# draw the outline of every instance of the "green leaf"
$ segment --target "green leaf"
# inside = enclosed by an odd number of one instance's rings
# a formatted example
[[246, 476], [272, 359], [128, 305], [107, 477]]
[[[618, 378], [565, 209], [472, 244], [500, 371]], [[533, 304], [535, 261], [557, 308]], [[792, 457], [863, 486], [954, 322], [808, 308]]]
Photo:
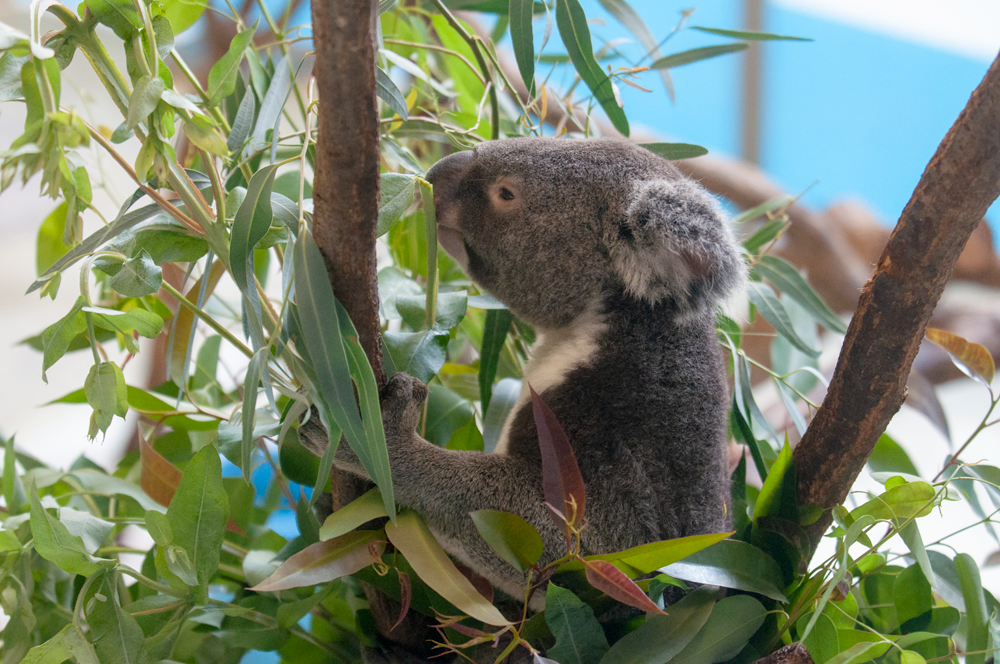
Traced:
[[103, 582], [100, 586], [100, 594], [104, 599], [93, 602], [92, 608], [86, 612], [86, 619], [90, 629], [90, 637], [100, 662], [113, 662], [123, 664], [138, 664], [145, 661], [143, 650], [144, 642], [144, 634], [135, 618], [121, 607], [114, 574], [104, 575]]
[[230, 261], [233, 278], [240, 290], [246, 295], [252, 286], [249, 262], [253, 255], [253, 249], [269, 230], [273, 215], [271, 200], [271, 192], [277, 168], [275, 163], [255, 172], [248, 185], [246, 196], [236, 212], [231, 232], [230, 249]]
[[16, 456], [14, 446], [14, 437], [12, 436], [4, 442], [3, 478], [2, 489], [9, 514], [14, 515], [20, 514], [22, 506], [30, 502], [16, 467]]
[[966, 651], [965, 660], [967, 664], [984, 664], [990, 636], [990, 625], [979, 570], [973, 558], [969, 554], [961, 553], [955, 557], [954, 563], [965, 604], [966, 620]]
[[277, 141], [277, 128], [276, 124], [290, 92], [294, 81], [290, 64], [287, 57], [282, 57], [274, 63], [274, 73], [261, 104], [260, 111], [252, 133], [252, 137], [249, 146], [249, 150], [259, 150], [266, 145], [266, 134], [268, 130], [273, 130], [272, 145]]
[[[613, 562], [620, 562], [644, 574], [648, 574], [684, 559], [697, 552], [717, 544], [725, 539], [731, 533], [716, 533], [712, 534], [697, 535], [649, 543], [614, 553], [587, 557], [586, 560], [601, 560]], [[560, 568], [561, 570], [577, 568], [572, 562]]]
[[125, 380], [121, 370], [115, 362], [103, 362], [92, 366], [85, 381], [84, 388], [88, 402], [94, 410], [94, 423], [99, 430], [106, 433], [114, 415], [124, 418], [128, 411], [127, 396]]
[[783, 259], [768, 254], [760, 257], [753, 270], [756, 275], [768, 279], [773, 285], [792, 298], [806, 309], [813, 317], [829, 330], [843, 334], [847, 332], [847, 327], [815, 292], [812, 287], [808, 284], [795, 267]]
[[709, 664], [726, 661], [736, 656], [763, 623], [767, 615], [767, 611], [759, 601], [747, 595], [740, 595], [725, 598], [718, 602], [702, 628], [683, 650], [670, 660], [672, 664]]
[[74, 624], [67, 624], [62, 630], [43, 644], [31, 648], [19, 664], [61, 664], [69, 659], [74, 659], [79, 664], [102, 664], [93, 647], [79, 629]]
[[871, 472], [898, 472], [916, 476], [920, 476], [918, 471], [903, 448], [886, 434], [881, 434], [867, 462]]
[[389, 332], [383, 333], [383, 338], [396, 369], [409, 374], [425, 383], [429, 383], [445, 363], [447, 346], [450, 339], [450, 333], [432, 330], [412, 333], [398, 333]]
[[143, 510], [152, 510], [160, 512], [164, 512], [166, 508], [162, 506], [147, 495], [138, 485], [123, 479], [94, 470], [82, 469], [72, 471], [66, 475], [79, 484], [84, 490], [94, 494], [107, 496], [116, 495], [126, 496], [136, 501]]
[[212, 154], [225, 157], [230, 151], [226, 140], [212, 121], [202, 115], [192, 115], [190, 119], [184, 122], [184, 131], [189, 140], [196, 146]]
[[65, 200], [53, 210], [44, 220], [39, 228], [36, 245], [36, 266], [37, 274], [41, 275], [70, 250], [70, 246], [64, 244], [63, 239], [65, 222], [68, 210], [68, 204]]
[[471, 402], [449, 389], [440, 384], [430, 384], [423, 429], [425, 440], [442, 447], [447, 445], [455, 432], [467, 425], [475, 416], [475, 411]]
[[237, 77], [244, 52], [251, 42], [259, 21], [259, 18], [252, 26], [234, 36], [227, 52], [211, 68], [208, 78], [207, 94], [212, 104], [217, 104], [235, 90]]
[[228, 497], [221, 480], [221, 464], [218, 453], [214, 446], [208, 445], [198, 452], [185, 467], [183, 475], [167, 510], [167, 515], [174, 537], [174, 543], [185, 550], [196, 572], [199, 585], [196, 594], [198, 601], [203, 603], [207, 601], [207, 588], [218, 567], [221, 547], [229, 512]]
[[699, 632], [712, 613], [719, 590], [711, 586], [702, 586], [669, 607], [667, 615], [647, 615], [643, 624], [636, 630], [628, 634], [614, 645], [602, 659], [600, 664], [664, 664], [680, 653]]
[[64, 355], [73, 339], [87, 328], [85, 317], [81, 311], [85, 303], [83, 298], [79, 297], [70, 310], [65, 316], [45, 329], [42, 334], [43, 356], [43, 380], [47, 382], [45, 371], [52, 366]]
[[32, 485], [29, 494], [31, 505], [31, 526], [34, 548], [37, 553], [67, 573], [89, 576], [101, 570], [114, 565], [114, 561], [95, 558], [89, 553], [82, 538], [69, 532], [66, 526], [47, 512], [42, 506], [36, 491]]
[[691, 158], [701, 156], [708, 154], [708, 150], [701, 146], [692, 144], [680, 143], [645, 143], [640, 146], [668, 160], [674, 160]]
[[167, 546], [173, 543], [173, 536], [169, 521], [164, 513], [154, 510], [147, 510], [144, 515], [147, 531], [156, 544], [160, 546]]
[[480, 370], [478, 376], [482, 409], [483, 413], [488, 413], [492, 396], [493, 382], [495, 377], [500, 356], [504, 348], [507, 335], [513, 320], [513, 314], [505, 309], [491, 309], [487, 311], [484, 326], [482, 343], [480, 349]]
[[84, 312], [90, 313], [95, 326], [110, 331], [130, 335], [134, 332], [148, 338], [155, 338], [163, 328], [164, 322], [160, 316], [144, 309], [136, 308], [125, 311], [95, 307], [82, 307]]
[[748, 285], [747, 293], [751, 302], [765, 319], [774, 327], [776, 331], [784, 337], [797, 348], [811, 357], [818, 357], [820, 353], [817, 349], [810, 347], [795, 331], [788, 313], [772, 289], [767, 285], [757, 281], [750, 281]]
[[111, 278], [110, 284], [113, 289], [127, 297], [140, 297], [156, 292], [162, 284], [162, 269], [154, 263], [148, 252], [142, 250], [139, 254], [125, 261], [120, 271]]
[[165, 87], [164, 81], [160, 77], [143, 76], [135, 85], [129, 101], [127, 119], [127, 127], [134, 128], [151, 114], [159, 102]]
[[585, 13], [578, 0], [556, 0], [556, 22], [561, 37], [577, 72], [593, 93], [616, 129], [625, 136], [629, 136], [629, 125], [625, 114], [619, 106], [614, 93], [612, 83], [594, 57], [590, 33]]
[[511, 624], [494, 606], [475, 589], [471, 583], [455, 566], [433, 536], [422, 518], [410, 509], [399, 512], [395, 523], [386, 523], [385, 531], [389, 540], [404, 556], [421, 580], [461, 611], [475, 619], [490, 625], [503, 626]]
[[521, 78], [528, 90], [531, 97], [535, 97], [534, 64], [535, 55], [532, 24], [534, 0], [509, 0], [508, 12], [510, 24], [509, 26], [515, 58]]
[[252, 469], [252, 456], [255, 441], [254, 426], [258, 386], [260, 382], [263, 370], [269, 358], [270, 350], [269, 346], [264, 346], [254, 354], [248, 365], [243, 386], [242, 431], [240, 462], [244, 481], [249, 485]]
[[579, 599], [572, 591], [560, 588], [553, 583], [549, 583], [545, 595], [545, 620], [555, 639], [555, 645], [547, 649], [547, 655], [562, 664], [596, 664], [608, 650], [609, 646], [600, 623], [596, 619], [592, 608]]
[[[388, 513], [392, 517], [395, 512], [391, 481], [388, 476], [387, 453], [384, 442], [384, 431], [381, 439], [369, 439], [356, 402], [339, 311], [339, 304], [334, 296], [323, 258], [310, 232], [303, 225], [293, 250], [297, 307], [303, 340], [317, 377], [316, 384], [322, 399], [365, 469], [381, 489]], [[369, 426], [374, 427], [371, 431], [381, 431], [381, 417], [369, 419]], [[360, 394], [366, 385], [358, 384]]]
[[[137, 198], [133, 197], [125, 205], [117, 218], [108, 226], [103, 227], [89, 236], [68, 253], [61, 258], [43, 274], [33, 282], [26, 293], [30, 293], [40, 288], [55, 274], [63, 270], [81, 258], [92, 253], [100, 246], [141, 222], [155, 216], [163, 214], [158, 205], [148, 205], [128, 213], [124, 212]], [[137, 191], [141, 195], [141, 190]]]
[[745, 43], [739, 43], [735, 44], [730, 44], [697, 48], [674, 54], [655, 60], [649, 67], [655, 69], [673, 68], [706, 59], [730, 53], [742, 51], [747, 49], [749, 45]]
[[755, 219], [769, 213], [789, 205], [793, 200], [789, 195], [780, 195], [769, 200], [757, 206], [745, 210], [731, 220], [733, 224], [738, 224]]
[[673, 577], [688, 581], [720, 586], [757, 593], [782, 602], [788, 602], [782, 591], [782, 577], [780, 569], [775, 561], [761, 550], [749, 544], [734, 540], [723, 540], [710, 547], [692, 554], [680, 561], [663, 567], [661, 571]]
[[752, 41], [772, 41], [776, 40], [799, 41], [810, 42], [814, 40], [800, 37], [778, 35], [770, 33], [741, 31], [710, 28], [698, 26], [692, 26], [692, 29], [711, 34]]
[[358, 498], [328, 516], [319, 530], [319, 536], [321, 540], [329, 540], [343, 535], [368, 522], [377, 518], [383, 518], [388, 516], [380, 490], [376, 487], [368, 491]]
[[193, 25], [203, 14], [208, 4], [208, 0], [161, 0], [165, 16], [169, 21], [175, 35], [179, 34]]
[[230, 134], [227, 140], [227, 147], [230, 152], [237, 152], [243, 147], [247, 140], [253, 127], [254, 116], [256, 109], [256, 99], [252, 88], [247, 87], [244, 93], [235, 117], [232, 122]]
[[379, 560], [384, 546], [380, 531], [354, 531], [332, 539], [315, 543], [295, 554], [279, 566], [270, 577], [250, 589], [256, 592], [273, 592], [287, 589], [314, 585], [352, 574]]
[[930, 513], [933, 507], [936, 491], [933, 486], [925, 482], [910, 482], [894, 487], [850, 512], [851, 517], [856, 520], [863, 515], [870, 515], [877, 520], [903, 519], [924, 516]]
[[[829, 616], [821, 613], [815, 622], [812, 629], [802, 641], [806, 647], [815, 664], [823, 664], [840, 652], [840, 648], [837, 627]], [[800, 634], [805, 626], [810, 622], [814, 614], [810, 612], [802, 616], [796, 623]]]
[[380, 237], [386, 233], [401, 219], [403, 214], [413, 201], [416, 180], [413, 176], [395, 173], [382, 173], [380, 177], [380, 199], [376, 237]]
[[914, 565], [903, 570], [896, 578], [892, 594], [899, 622], [903, 623], [928, 611], [933, 607], [934, 599], [930, 584], [919, 566]]
[[384, 100], [395, 113], [401, 117], [404, 121], [408, 119], [408, 110], [405, 98], [390, 77], [380, 67], [376, 67], [376, 92], [377, 96]]
[[116, 35], [126, 42], [142, 28], [142, 20], [134, 4], [129, 0], [87, 0], [87, 6], [99, 22], [112, 28]]
[[543, 542], [538, 532], [521, 517], [505, 512], [493, 510], [480, 510], [469, 513], [481, 536], [502, 559], [523, 573], [537, 563], [543, 553]]
[[765, 516], [775, 516], [794, 522], [798, 522], [797, 483], [791, 449], [786, 438], [785, 443], [777, 458], [771, 466], [767, 477], [762, 486], [755, 504], [754, 513], [754, 522]]
[[485, 413], [483, 419], [483, 443], [485, 452], [492, 453], [496, 448], [502, 434], [503, 426], [507, 418], [516, 405], [522, 386], [521, 381], [513, 378], [503, 378], [493, 388], [490, 401], [490, 407]]

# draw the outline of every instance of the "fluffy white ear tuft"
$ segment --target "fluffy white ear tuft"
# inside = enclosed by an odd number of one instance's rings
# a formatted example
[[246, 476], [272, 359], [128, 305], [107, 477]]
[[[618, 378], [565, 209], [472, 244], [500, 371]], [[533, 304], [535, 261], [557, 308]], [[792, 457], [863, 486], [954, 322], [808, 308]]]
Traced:
[[746, 269], [731, 230], [716, 200], [695, 183], [685, 179], [644, 181], [635, 185], [630, 204], [619, 224], [616, 236], [609, 239], [610, 253], [614, 270], [622, 280], [628, 293], [651, 302], [672, 301], [682, 315], [713, 306], [743, 284]]

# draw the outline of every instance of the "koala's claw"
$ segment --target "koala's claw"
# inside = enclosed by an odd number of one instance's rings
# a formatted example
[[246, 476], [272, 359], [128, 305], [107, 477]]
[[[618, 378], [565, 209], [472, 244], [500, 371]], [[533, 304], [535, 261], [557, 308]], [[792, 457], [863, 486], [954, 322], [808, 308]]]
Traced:
[[381, 406], [383, 422], [386, 429], [395, 428], [401, 431], [412, 431], [418, 424], [422, 409], [428, 395], [428, 388], [421, 381], [407, 374], [401, 372], [393, 376], [382, 390], [381, 397]]

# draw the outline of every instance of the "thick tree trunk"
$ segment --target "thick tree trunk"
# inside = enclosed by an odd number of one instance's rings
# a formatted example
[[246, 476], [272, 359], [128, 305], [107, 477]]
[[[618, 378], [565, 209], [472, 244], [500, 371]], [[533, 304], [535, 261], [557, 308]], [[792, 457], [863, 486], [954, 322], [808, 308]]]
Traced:
[[[829, 508], [842, 503], [891, 417], [897, 412], [904, 398], [906, 380], [933, 310], [967, 240], [1000, 190], [1000, 64], [998, 57], [931, 159], [884, 250], [875, 271], [865, 287], [848, 330], [828, 394], [794, 454], [800, 504]], [[809, 529], [814, 547], [831, 521], [829, 511]]]
[[[312, 15], [316, 60], [314, 71], [319, 95], [318, 130], [315, 165], [313, 234], [326, 261], [334, 293], [347, 310], [359, 334], [359, 340], [368, 357], [380, 390], [386, 381], [381, 352], [375, 246], [379, 196], [379, 122], [376, 95], [374, 28], [378, 15], [378, 0], [337, 0], [333, 2], [312, 2]], [[426, 654], [427, 639], [435, 634], [413, 613], [389, 635], [389, 630], [398, 618], [399, 605], [372, 587], [364, 587], [379, 631], [403, 651]], [[368, 487], [352, 477], [334, 470], [332, 481], [334, 510], [360, 495]]]

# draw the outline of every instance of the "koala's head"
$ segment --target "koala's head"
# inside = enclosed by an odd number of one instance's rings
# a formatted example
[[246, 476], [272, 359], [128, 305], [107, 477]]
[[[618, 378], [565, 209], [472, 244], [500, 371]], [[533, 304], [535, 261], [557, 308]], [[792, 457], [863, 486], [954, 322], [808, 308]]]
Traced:
[[684, 177], [670, 163], [640, 147], [621, 140], [579, 140], [536, 138], [518, 138], [482, 143], [472, 151], [456, 153], [437, 162], [426, 175], [434, 187], [439, 241], [469, 275], [523, 319], [544, 328], [562, 327], [600, 302], [609, 289], [623, 289], [633, 297], [675, 308], [681, 317], [709, 308], [743, 282], [745, 268], [729, 227], [715, 200], [698, 185]]

